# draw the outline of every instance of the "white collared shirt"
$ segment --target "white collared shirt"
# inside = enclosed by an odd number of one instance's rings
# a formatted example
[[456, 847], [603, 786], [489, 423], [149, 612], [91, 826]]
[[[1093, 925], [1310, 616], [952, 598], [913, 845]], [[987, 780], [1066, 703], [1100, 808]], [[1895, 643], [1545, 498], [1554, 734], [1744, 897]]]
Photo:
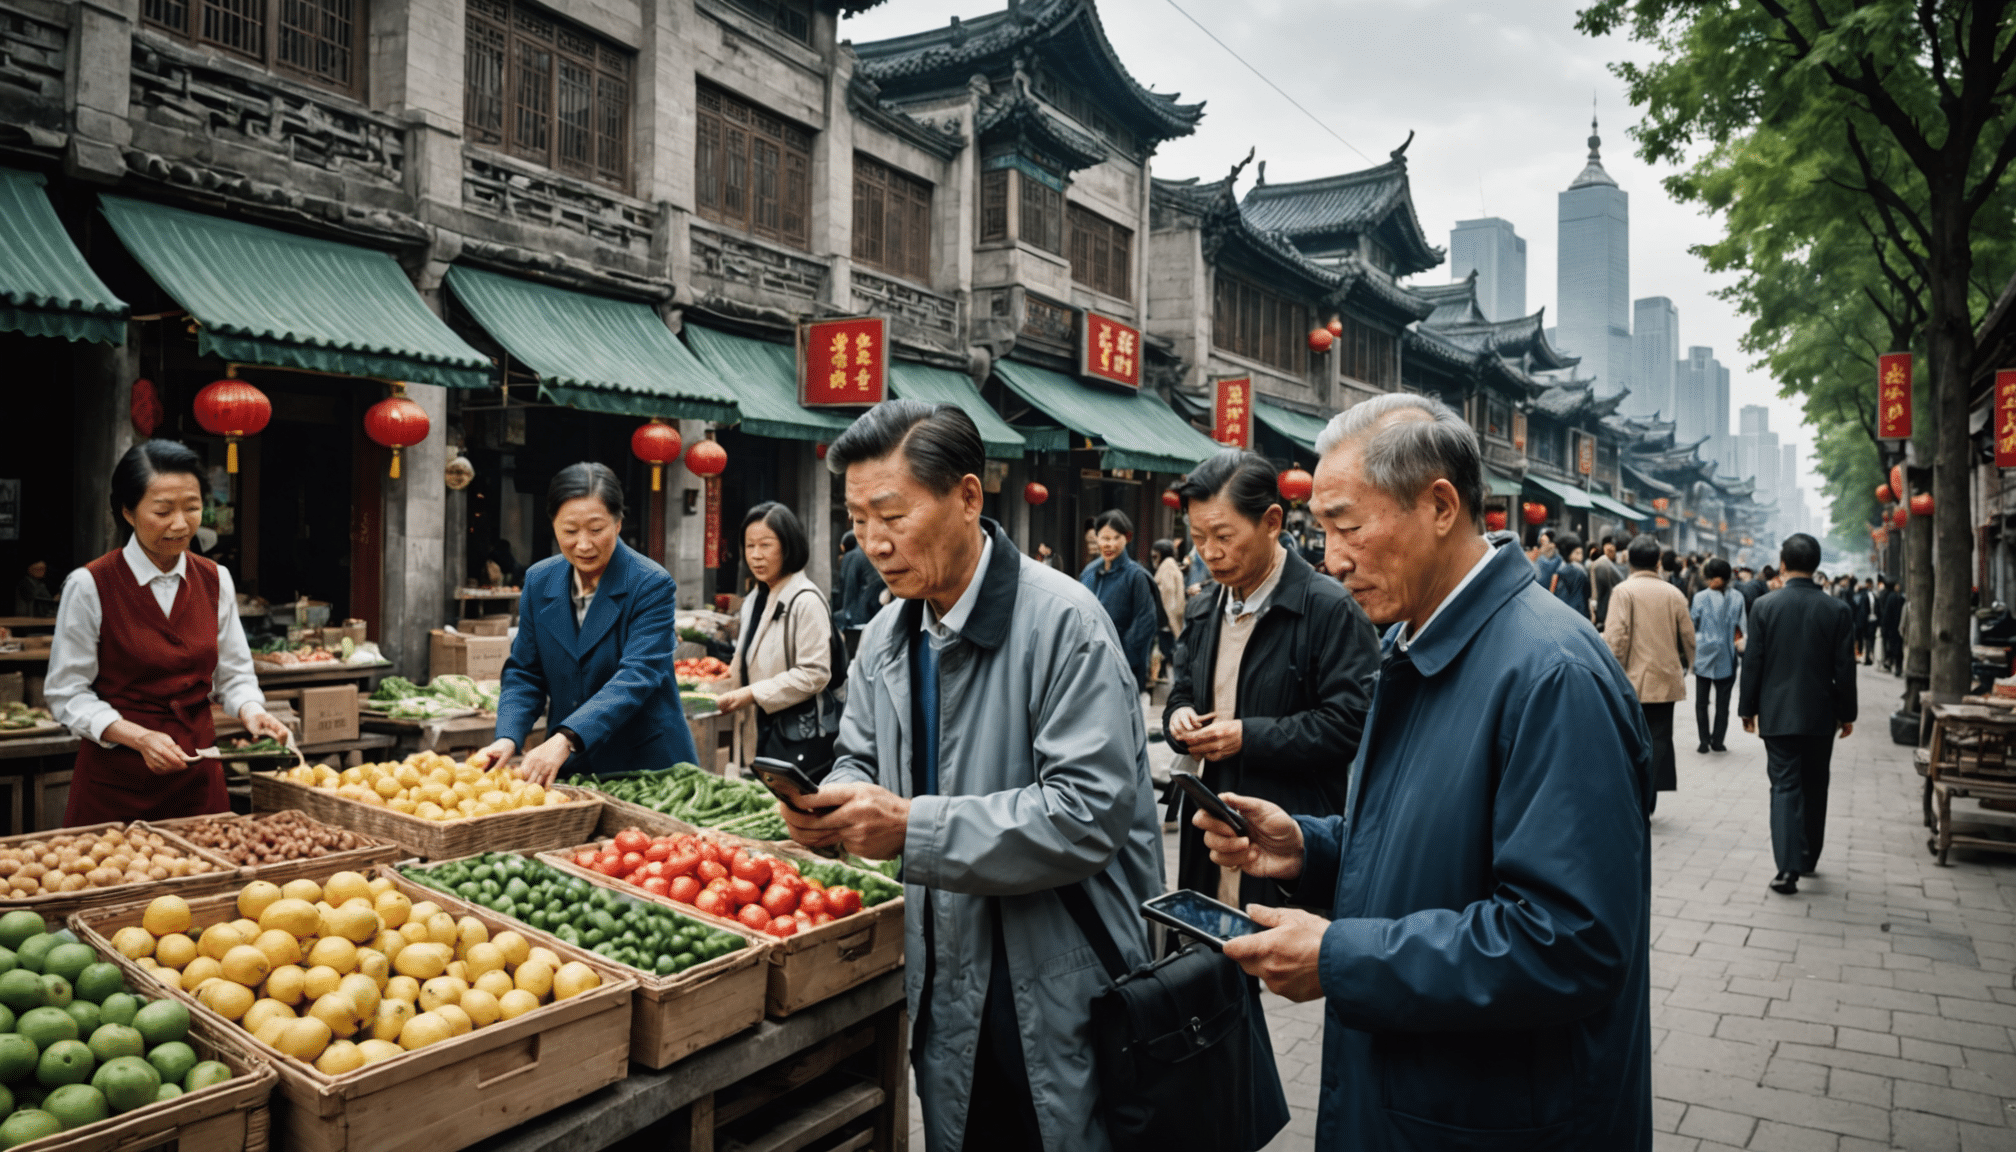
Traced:
[[572, 594], [571, 599], [578, 632], [582, 626], [596, 594], [596, 590], [583, 591], [579, 570], [570, 566], [570, 574]]
[[937, 617], [929, 601], [925, 601], [919, 629], [930, 634], [934, 649], [943, 650], [957, 640], [973, 610], [990, 561], [994, 545], [991, 533], [983, 533], [983, 545], [978, 563], [965, 589], [953, 606], [941, 619]]
[[[103, 732], [121, 717], [115, 708], [96, 695], [93, 685], [98, 674], [98, 648], [104, 613], [94, 577], [82, 566], [67, 576], [59, 602], [44, 693], [54, 718], [81, 738], [89, 738], [108, 748], [114, 746], [103, 739]], [[211, 698], [235, 717], [264, 712], [263, 699], [243, 629], [237, 614], [235, 586], [228, 569], [219, 564], [217, 617], [218, 663], [213, 674]], [[171, 615], [175, 599], [185, 581], [188, 559], [185, 553], [168, 572], [157, 569], [133, 537], [120, 552], [125, 565], [137, 584], [148, 587], [165, 618]]]
[[1230, 587], [1226, 588], [1227, 597], [1223, 610], [1228, 620], [1256, 614], [1263, 608], [1277, 587], [1285, 567], [1286, 549], [1276, 542], [1272, 566], [1268, 574], [1249, 596], [1242, 601], [1235, 599], [1236, 593]]
[[[1423, 624], [1420, 633], [1424, 633], [1449, 604], [1455, 601], [1491, 560], [1497, 549], [1486, 542], [1483, 554], [1450, 593], [1441, 601]], [[1410, 636], [1408, 627], [1403, 624], [1402, 630], [1396, 641], [1396, 647], [1403, 653], [1418, 640], [1419, 632]]]

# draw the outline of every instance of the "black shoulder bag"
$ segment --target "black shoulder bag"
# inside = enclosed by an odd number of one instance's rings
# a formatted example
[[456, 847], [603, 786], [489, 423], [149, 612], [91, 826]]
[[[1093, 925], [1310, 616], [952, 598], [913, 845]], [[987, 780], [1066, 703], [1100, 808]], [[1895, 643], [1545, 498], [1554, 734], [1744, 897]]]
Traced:
[[[758, 754], [796, 764], [815, 782], [824, 779], [835, 759], [834, 747], [845, 702], [845, 683], [848, 669], [845, 642], [832, 620], [829, 608], [830, 680], [814, 697], [766, 716], [759, 712]], [[774, 625], [783, 627], [787, 667], [796, 667], [795, 632], [789, 617], [798, 600], [808, 593], [824, 603], [824, 597], [815, 589], [806, 589], [776, 609]]]
[[1098, 1112], [1115, 1152], [1168, 1152], [1185, 1149], [1244, 1152], [1263, 1147], [1288, 1121], [1288, 1110], [1271, 1049], [1250, 1016], [1258, 1010], [1256, 990], [1234, 962], [1196, 942], [1160, 960], [1129, 971], [1114, 940], [1081, 882], [1056, 891], [1114, 983], [1090, 1004], [1094, 1067], [1099, 1089]]

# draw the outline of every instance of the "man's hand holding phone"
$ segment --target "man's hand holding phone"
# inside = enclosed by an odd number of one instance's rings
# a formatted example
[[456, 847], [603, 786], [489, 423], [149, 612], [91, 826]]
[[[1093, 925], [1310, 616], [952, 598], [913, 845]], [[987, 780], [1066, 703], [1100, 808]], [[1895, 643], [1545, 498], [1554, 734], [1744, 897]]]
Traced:
[[1303, 1002], [1321, 998], [1320, 961], [1323, 938], [1330, 922], [1303, 910], [1250, 905], [1245, 909], [1247, 916], [1266, 930], [1234, 938], [1223, 944], [1223, 955], [1239, 964], [1244, 972], [1261, 980], [1269, 990], [1292, 1001]]
[[1304, 847], [1300, 825], [1284, 809], [1267, 801], [1221, 792], [1218, 797], [1245, 818], [1248, 827], [1246, 836], [1201, 808], [1192, 816], [1193, 825], [1204, 831], [1204, 842], [1213, 862], [1223, 867], [1231, 867], [1258, 878], [1292, 881], [1301, 875]]
[[798, 807], [783, 804], [779, 809], [795, 841], [810, 848], [824, 848], [838, 844], [854, 854], [871, 859], [890, 859], [904, 852], [910, 801], [878, 786], [860, 782], [827, 784], [818, 791], [798, 798]]

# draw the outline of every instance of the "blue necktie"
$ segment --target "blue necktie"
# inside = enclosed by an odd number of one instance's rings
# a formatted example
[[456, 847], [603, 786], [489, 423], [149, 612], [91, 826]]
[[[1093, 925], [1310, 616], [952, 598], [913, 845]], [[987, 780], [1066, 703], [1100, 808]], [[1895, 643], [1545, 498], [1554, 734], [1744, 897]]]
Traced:
[[939, 706], [938, 654], [929, 634], [920, 633], [918, 640], [920, 646], [916, 664], [919, 681], [914, 687], [919, 699], [923, 716], [922, 746], [925, 769], [925, 778], [919, 794], [936, 794], [938, 790], [940, 722]]

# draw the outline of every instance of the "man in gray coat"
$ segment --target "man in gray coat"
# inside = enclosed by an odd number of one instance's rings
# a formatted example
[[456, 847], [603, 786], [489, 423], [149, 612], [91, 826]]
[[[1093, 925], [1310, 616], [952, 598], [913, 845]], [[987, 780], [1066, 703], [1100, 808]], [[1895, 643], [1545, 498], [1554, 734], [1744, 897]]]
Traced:
[[845, 500], [860, 546], [902, 605], [878, 615], [863, 633], [831, 774], [803, 806], [824, 816], [784, 810], [795, 840], [815, 848], [838, 843], [871, 859], [903, 855], [906, 890], [906, 989], [915, 1032], [912, 1048], [928, 1148], [1105, 1149], [1089, 1033], [1089, 1003], [1110, 982], [1056, 891], [1080, 883], [1130, 967], [1148, 959], [1148, 941], [1138, 903], [1162, 890], [1161, 835], [1138, 698], [1112, 622], [1091, 592], [1066, 575], [1025, 558], [997, 524], [981, 518], [983, 447], [971, 418], [954, 406], [895, 399], [870, 410], [830, 446], [827, 465], [845, 478]]

